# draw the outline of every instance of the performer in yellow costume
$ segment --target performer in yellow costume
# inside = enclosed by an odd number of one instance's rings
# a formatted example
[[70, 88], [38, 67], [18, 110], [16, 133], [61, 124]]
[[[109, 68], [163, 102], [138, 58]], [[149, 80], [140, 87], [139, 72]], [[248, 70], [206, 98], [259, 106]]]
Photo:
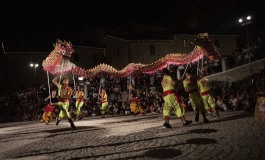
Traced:
[[81, 87], [79, 86], [77, 86], [76, 97], [76, 104], [75, 102], [76, 109], [75, 113], [78, 120], [81, 120], [83, 117], [81, 113], [81, 109], [84, 103], [84, 93]]
[[144, 111], [142, 107], [141, 106], [139, 98], [138, 98], [136, 93], [133, 91], [132, 93], [132, 97], [130, 105], [131, 112], [135, 114], [133, 115], [139, 114], [139, 113], [144, 115]]
[[210, 113], [216, 111], [217, 118], [221, 117], [220, 116], [218, 110], [216, 108], [215, 102], [213, 96], [212, 96], [209, 84], [208, 79], [204, 77], [205, 75], [203, 71], [202, 70], [201, 75], [197, 82], [199, 91], [203, 100], [204, 105], [206, 110], [208, 114], [213, 115]]
[[60, 109], [61, 110], [59, 115], [60, 116], [56, 118], [56, 125], [58, 125], [61, 119], [62, 118], [66, 118], [71, 125], [72, 128], [75, 128], [75, 126], [71, 118], [70, 114], [68, 110], [69, 110], [69, 99], [70, 99], [72, 95], [72, 91], [71, 87], [68, 86], [69, 80], [67, 77], [63, 78], [62, 79], [62, 84], [59, 84], [58, 79], [59, 78], [58, 76], [54, 78], [52, 82], [58, 87], [58, 103], [52, 105], [57, 105]]
[[105, 88], [101, 88], [101, 97], [98, 99], [101, 101], [102, 105], [101, 106], [101, 110], [102, 118], [105, 118], [105, 115], [107, 111], [108, 105], [108, 98]]
[[190, 70], [187, 70], [186, 73], [186, 78], [183, 82], [183, 85], [186, 92], [189, 93], [189, 98], [194, 111], [196, 112], [195, 121], [198, 122], [199, 120], [199, 113], [200, 111], [203, 117], [203, 122], [206, 123], [210, 121], [206, 118], [206, 115], [205, 108], [203, 102], [203, 101], [200, 95], [198, 88], [197, 81], [198, 77], [192, 75]]
[[169, 72], [166, 68], [164, 69], [163, 70], [163, 75], [164, 75], [161, 83], [163, 88], [163, 96], [164, 100], [163, 113], [164, 119], [165, 121], [163, 125], [164, 126], [167, 128], [172, 128], [169, 122], [171, 109], [174, 109], [176, 116], [179, 117], [183, 124], [183, 126], [186, 126], [192, 123], [192, 121], [186, 120], [184, 115], [185, 111], [181, 104], [180, 103], [180, 99], [176, 92], [174, 87], [175, 83], [175, 80], [174, 82], [169, 74]]

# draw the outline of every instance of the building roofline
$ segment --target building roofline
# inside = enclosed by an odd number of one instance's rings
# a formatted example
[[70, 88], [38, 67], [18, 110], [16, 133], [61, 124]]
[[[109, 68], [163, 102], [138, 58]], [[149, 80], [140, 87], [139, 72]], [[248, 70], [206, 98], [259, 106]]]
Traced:
[[[106, 38], [111, 38], [123, 41], [130, 42], [169, 42], [174, 41], [174, 38], [172, 39], [129, 39], [129, 38], [127, 39], [114, 36], [108, 35], [106, 36], [105, 36], [104, 40], [108, 39]], [[173, 33], [174, 37], [179, 36], [180, 37], [185, 36], [194, 37], [198, 35], [196, 34], [174, 34]], [[218, 37], [239, 37], [239, 35], [210, 35], [209, 33], [210, 38], [212, 36], [216, 37], [220, 36]]]
[[129, 41], [123, 38], [118, 37], [109, 35], [106, 36], [105, 36], [103, 40], [106, 40], [107, 38], [111, 38], [123, 41]]
[[157, 41], [162, 42], [175, 41], [173, 39], [171, 40], [155, 39], [153, 39], [147, 40], [149, 39], [144, 39], [142, 40], [127, 40], [130, 42], [138, 42], [149, 41], [156, 42]]
[[101, 47], [97, 47], [85, 46], [73, 45], [73, 48], [77, 47], [78, 48], [85, 48], [92, 49], [105, 50], [106, 48]]
[[106, 38], [112, 38], [123, 41], [130, 42], [135, 42], [150, 41], [174, 41], [174, 39], [127, 39], [114, 36], [108, 35], [104, 37], [104, 41]]
[[[210, 36], [222, 36], [233, 37], [237, 37], [240, 35], [219, 35], [211, 34], [207, 34]], [[193, 35], [187, 34], [174, 34], [174, 36], [192, 36], [193, 37], [197, 35], [198, 34], [191, 34]]]

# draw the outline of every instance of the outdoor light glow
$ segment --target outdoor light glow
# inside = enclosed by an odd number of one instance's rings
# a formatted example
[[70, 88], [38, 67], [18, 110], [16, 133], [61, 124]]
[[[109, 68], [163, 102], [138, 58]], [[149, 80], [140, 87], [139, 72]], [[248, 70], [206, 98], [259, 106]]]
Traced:
[[38, 67], [39, 65], [40, 64], [35, 64], [35, 67]]
[[239, 23], [242, 23], [243, 21], [241, 17], [239, 20]]
[[31, 67], [33, 67], [35, 65], [31, 63], [30, 66]]
[[78, 77], [78, 80], [82, 81], [84, 78], [85, 77]]
[[247, 16], [247, 20], [250, 20], [251, 18], [251, 16]]

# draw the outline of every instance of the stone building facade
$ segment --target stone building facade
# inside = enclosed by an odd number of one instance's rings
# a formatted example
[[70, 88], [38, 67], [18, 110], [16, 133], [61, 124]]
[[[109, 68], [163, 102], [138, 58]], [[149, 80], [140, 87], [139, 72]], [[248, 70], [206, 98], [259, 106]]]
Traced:
[[[111, 65], [118, 69], [122, 69], [129, 63], [143, 63], [145, 64], [154, 62], [167, 54], [172, 53], [189, 53], [194, 49], [194, 45], [191, 43], [195, 35], [175, 35], [171, 38], [165, 39], [136, 39], [138, 40], [132, 39], [128, 39], [117, 37], [111, 36], [107, 36], [104, 38], [106, 47], [106, 63]], [[221, 55], [228, 55], [233, 53], [237, 48], [237, 37], [239, 36], [233, 35], [210, 35], [210, 38], [215, 44], [219, 49]]]

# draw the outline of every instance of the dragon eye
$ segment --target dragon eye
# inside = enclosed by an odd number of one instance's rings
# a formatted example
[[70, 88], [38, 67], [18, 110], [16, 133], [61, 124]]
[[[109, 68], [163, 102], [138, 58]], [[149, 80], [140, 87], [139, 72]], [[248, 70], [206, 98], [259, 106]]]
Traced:
[[59, 51], [62, 52], [60, 53], [64, 55], [66, 51], [64, 50]]

